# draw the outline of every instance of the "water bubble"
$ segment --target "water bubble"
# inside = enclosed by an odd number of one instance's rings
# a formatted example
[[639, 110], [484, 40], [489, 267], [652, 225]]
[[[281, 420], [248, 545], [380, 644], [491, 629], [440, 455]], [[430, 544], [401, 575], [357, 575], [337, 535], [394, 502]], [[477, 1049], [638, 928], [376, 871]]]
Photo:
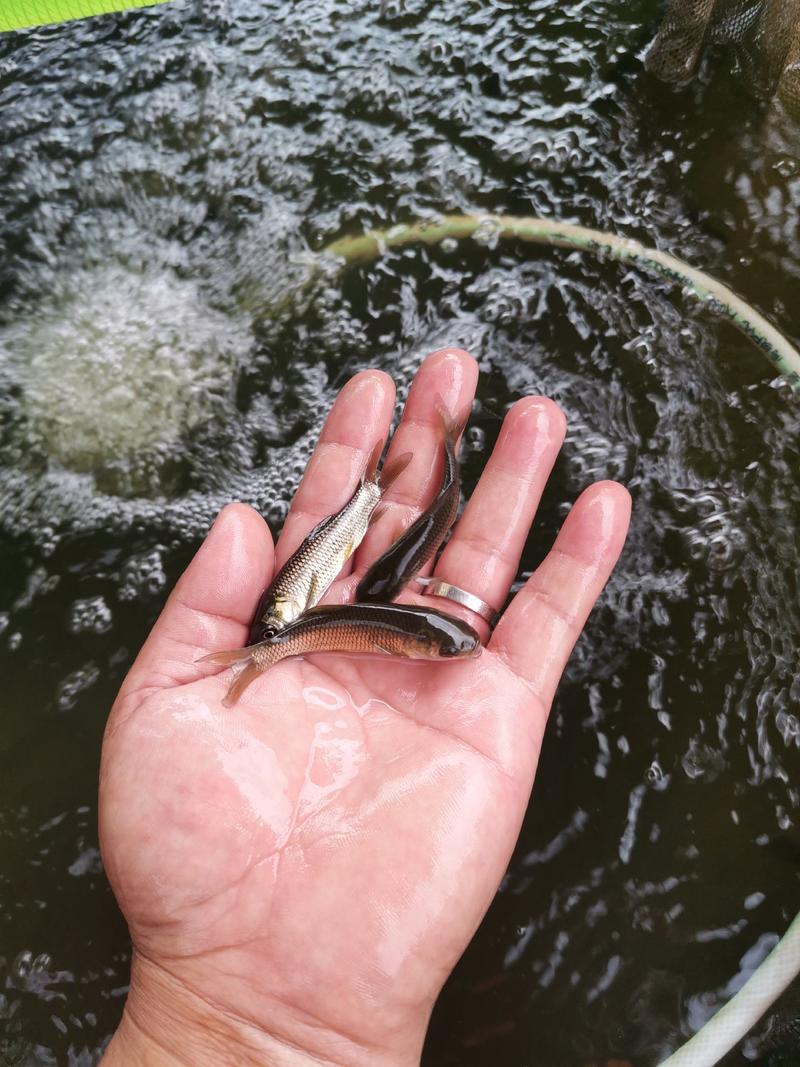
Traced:
[[98, 634], [106, 631], [110, 628], [112, 619], [111, 611], [103, 597], [99, 596], [75, 600], [70, 609], [68, 624], [69, 631], [74, 634], [87, 631], [93, 632]]
[[464, 436], [464, 441], [465, 451], [483, 455], [486, 451], [486, 434], [482, 427], [476, 426], [470, 426], [467, 430]]
[[495, 219], [487, 217], [482, 219], [474, 231], [473, 238], [476, 242], [490, 249], [496, 248], [498, 243], [502, 227], [500, 223]]
[[800, 163], [796, 158], [786, 156], [780, 159], [773, 164], [773, 168], [777, 173], [783, 177], [788, 178], [794, 177], [800, 169]]
[[766, 895], [762, 892], [756, 891], [746, 897], [744, 903], [744, 908], [749, 911], [754, 910], [761, 905], [766, 898]]
[[800, 719], [797, 715], [784, 711], [782, 708], [776, 715], [775, 720], [775, 724], [783, 739], [787, 747], [791, 745], [800, 748]]
[[665, 786], [667, 777], [658, 760], [655, 758], [648, 768], [645, 775], [647, 781], [649, 785], [656, 789], [661, 789]]
[[380, 5], [380, 14], [383, 20], [392, 21], [402, 18], [406, 14], [408, 5], [407, 0], [381, 0]]
[[90, 846], [82, 851], [68, 868], [68, 873], [74, 877], [80, 877], [89, 874], [98, 874], [103, 871], [100, 853], [96, 847]]
[[447, 65], [452, 61], [454, 53], [453, 45], [450, 41], [439, 38], [430, 38], [423, 43], [421, 50], [434, 65]]
[[95, 664], [90, 662], [72, 672], [63, 679], [58, 688], [56, 695], [56, 705], [59, 711], [69, 710], [74, 707], [81, 693], [92, 686], [99, 679], [100, 670]]
[[163, 548], [155, 547], [150, 551], [132, 556], [123, 567], [118, 593], [119, 600], [124, 601], [149, 598], [160, 592], [167, 580], [162, 557]]
[[693, 780], [703, 779], [708, 782], [714, 781], [725, 768], [725, 759], [722, 753], [711, 746], [693, 738], [690, 743], [689, 747], [682, 759], [682, 768], [687, 777]]

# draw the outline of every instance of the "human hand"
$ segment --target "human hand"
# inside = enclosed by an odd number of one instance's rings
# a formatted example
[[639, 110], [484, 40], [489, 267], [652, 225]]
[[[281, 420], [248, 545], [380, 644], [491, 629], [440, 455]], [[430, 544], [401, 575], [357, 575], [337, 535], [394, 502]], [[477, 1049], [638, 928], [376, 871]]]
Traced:
[[[262, 517], [240, 503], [225, 508], [175, 588], [124, 683], [108, 721], [101, 766], [100, 829], [104, 864], [135, 945], [131, 988], [122, 1023], [106, 1053], [106, 1064], [418, 1064], [430, 1011], [445, 980], [480, 922], [506, 869], [529, 797], [548, 711], [565, 662], [619, 553], [627, 530], [630, 498], [616, 483], [599, 483], [584, 491], [568, 516], [552, 550], [504, 614], [492, 635], [479, 619], [476, 626], [488, 646], [478, 659], [423, 664], [388, 657], [350, 658], [327, 654], [283, 661], [256, 680], [232, 709], [222, 707], [231, 674], [197, 662], [202, 654], [243, 645], [258, 597], [272, 575], [320, 518], [338, 509], [353, 490], [374, 444], [388, 434], [395, 391], [387, 375], [369, 370], [350, 380], [336, 400], [275, 548]], [[553, 402], [527, 397], [512, 406], [481, 479], [436, 568], [436, 574], [499, 607], [506, 599], [545, 482], [564, 438], [564, 418]], [[388, 457], [412, 450], [414, 458], [387, 495], [393, 506], [372, 528], [326, 601], [348, 600], [366, 567], [435, 494], [439, 473], [436, 398], [457, 418], [469, 413], [478, 367], [467, 354], [450, 348], [430, 356], [416, 376]], [[401, 600], [434, 606], [476, 624], [476, 616], [449, 601], [406, 593]]]

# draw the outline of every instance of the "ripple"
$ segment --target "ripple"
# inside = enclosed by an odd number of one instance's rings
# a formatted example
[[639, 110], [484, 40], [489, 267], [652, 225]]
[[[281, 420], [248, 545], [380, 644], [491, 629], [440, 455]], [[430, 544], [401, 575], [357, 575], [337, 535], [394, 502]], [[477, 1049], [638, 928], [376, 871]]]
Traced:
[[[569, 433], [522, 560], [522, 577], [533, 572], [577, 494], [596, 478], [623, 478], [635, 496], [632, 529], [621, 561], [571, 659], [550, 723], [532, 807], [502, 892], [438, 1009], [430, 1039], [430, 1063], [660, 1061], [688, 1025], [720, 1000], [720, 974], [732, 974], [762, 935], [783, 925], [794, 889], [781, 848], [798, 825], [800, 575], [800, 418], [796, 398], [740, 337], [657, 282], [598, 259], [502, 243], [490, 225], [473, 241], [399, 252], [341, 277], [333, 262], [309, 288], [309, 253], [341, 234], [461, 209], [546, 214], [631, 235], [674, 251], [723, 278], [797, 336], [798, 224], [795, 128], [777, 113], [730, 106], [730, 85], [699, 82], [680, 97], [640, 80], [637, 55], [654, 26], [652, 3], [431, 3], [427, 0], [174, 3], [149, 11], [0, 39], [0, 417], [0, 529], [4, 535], [3, 638], [10, 695], [2, 752], [15, 760], [9, 788], [41, 804], [41, 817], [1, 804], [0, 831], [9, 868], [0, 875], [12, 962], [1, 965], [20, 1056], [42, 1063], [95, 1056], [115, 1024], [127, 979], [127, 940], [102, 928], [93, 814], [57, 798], [78, 788], [93, 795], [96, 745], [113, 691], [167, 593], [220, 507], [232, 498], [250, 502], [279, 528], [335, 392], [350, 373], [370, 365], [397, 379], [399, 404], [422, 357], [437, 346], [461, 343], [481, 360], [480, 392], [465, 443], [465, 491], [472, 489], [507, 408], [523, 392], [549, 393], [567, 413]], [[12, 960], [21, 952], [28, 967], [49, 955], [39, 988], [21, 989]], [[354, 753], [333, 745], [329, 773], [351, 774]], [[65, 938], [58, 916], [78, 914], [82, 948]], [[67, 998], [64, 1011], [41, 1010], [51, 991]]]

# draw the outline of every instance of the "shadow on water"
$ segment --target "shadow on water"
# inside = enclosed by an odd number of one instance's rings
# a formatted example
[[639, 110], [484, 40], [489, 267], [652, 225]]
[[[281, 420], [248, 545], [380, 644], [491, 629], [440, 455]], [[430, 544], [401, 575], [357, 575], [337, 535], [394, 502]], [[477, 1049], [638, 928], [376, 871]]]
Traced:
[[[330, 400], [349, 374], [365, 365], [386, 368], [404, 389], [423, 354], [445, 343], [469, 347], [484, 370], [465, 452], [465, 488], [473, 486], [506, 406], [524, 391], [551, 394], [568, 413], [569, 436], [523, 558], [523, 579], [542, 557], [575, 494], [597, 477], [624, 479], [635, 498], [632, 532], [619, 567], [571, 661], [553, 712], [530, 814], [494, 906], [436, 1006], [425, 1064], [573, 1067], [617, 1058], [648, 1067], [707, 1018], [765, 956], [796, 910], [798, 885], [800, 554], [797, 402], [745, 339], [653, 281], [596, 260], [493, 243], [406, 251], [305, 291], [308, 254], [340, 234], [448, 210], [547, 214], [631, 235], [674, 251], [737, 288], [797, 342], [800, 187], [795, 128], [777, 111], [747, 100], [721, 72], [677, 94], [644, 77], [638, 57], [660, 17], [656, 0], [566, 4], [391, 0], [370, 4], [174, 0], [164, 8], [0, 37], [0, 530], [0, 664], [6, 694], [0, 744], [0, 1054], [11, 1064], [94, 1063], [122, 1008], [129, 959], [127, 936], [101, 872], [95, 829], [98, 747], [107, 707], [160, 605], [222, 502], [249, 499], [279, 526]], [[792, 1040], [791, 1022], [778, 1015], [725, 1063], [778, 1062]]]

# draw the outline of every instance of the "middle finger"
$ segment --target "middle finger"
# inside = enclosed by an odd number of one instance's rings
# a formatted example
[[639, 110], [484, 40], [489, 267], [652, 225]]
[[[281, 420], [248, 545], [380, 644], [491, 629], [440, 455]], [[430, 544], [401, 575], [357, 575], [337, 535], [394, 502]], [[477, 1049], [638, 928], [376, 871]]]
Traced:
[[[566, 424], [563, 413], [553, 401], [543, 397], [527, 397], [516, 402], [507, 414], [492, 454], [435, 569], [435, 576], [478, 596], [497, 611], [502, 607], [518, 569], [521, 555], [544, 488], [564, 439]], [[459, 614], [485, 637], [489, 626], [470, 610], [452, 602], [444, 609]], [[426, 598], [441, 608], [445, 602], [441, 597]]]
[[477, 362], [462, 349], [447, 348], [435, 352], [424, 361], [414, 378], [400, 423], [393, 437], [387, 457], [387, 463], [404, 453], [411, 453], [411, 461], [386, 495], [383, 505], [385, 512], [370, 528], [357, 554], [353, 570], [360, 578], [372, 562], [388, 548], [418, 516], [436, 494], [442, 477], [443, 455], [438, 404], [442, 404], [448, 414], [457, 425], [463, 423], [470, 412], [478, 377]]

